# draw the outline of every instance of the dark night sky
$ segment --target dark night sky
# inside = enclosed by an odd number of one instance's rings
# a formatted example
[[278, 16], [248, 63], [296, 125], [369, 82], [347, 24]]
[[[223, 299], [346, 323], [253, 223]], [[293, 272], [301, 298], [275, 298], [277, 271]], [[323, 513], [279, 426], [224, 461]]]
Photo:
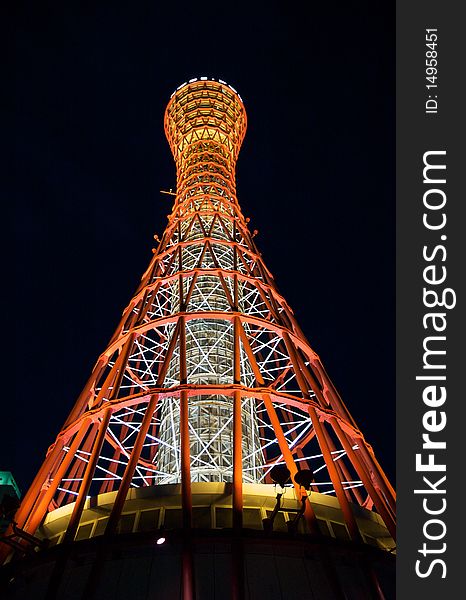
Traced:
[[30, 482], [106, 344], [151, 257], [152, 235], [165, 229], [170, 200], [158, 191], [176, 186], [174, 165], [163, 131], [163, 111], [174, 88], [191, 77], [204, 76], [224, 79], [239, 91], [245, 103], [249, 124], [237, 171], [238, 197], [245, 215], [251, 218], [250, 228], [260, 230], [256, 242], [281, 291], [294, 310], [302, 328], [392, 481], [395, 475], [395, 376], [394, 357], [395, 165], [394, 3], [268, 2], [212, 2], [169, 3], [141, 2], [79, 3], [79, 7], [30, 2], [18, 15], [16, 40], [15, 167], [13, 235], [16, 276], [9, 292], [11, 337], [15, 371], [12, 395], [3, 401], [0, 466], [13, 472], [23, 492]]

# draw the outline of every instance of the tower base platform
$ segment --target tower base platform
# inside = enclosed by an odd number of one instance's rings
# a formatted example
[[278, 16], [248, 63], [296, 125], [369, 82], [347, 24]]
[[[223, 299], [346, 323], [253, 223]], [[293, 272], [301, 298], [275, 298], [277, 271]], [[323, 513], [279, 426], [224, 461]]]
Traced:
[[373, 598], [395, 599], [395, 569], [394, 544], [377, 513], [353, 506], [364, 544], [350, 541], [336, 498], [313, 492], [311, 500], [322, 534], [318, 537], [307, 534], [303, 518], [293, 532], [288, 524], [296, 513], [297, 502], [292, 488], [287, 489], [271, 530], [263, 530], [263, 519], [269, 517], [275, 505], [274, 485], [244, 484], [243, 529], [236, 533], [231, 527], [231, 485], [224, 483], [193, 483], [193, 528], [183, 532], [180, 489], [178, 485], [130, 489], [117, 534], [109, 538], [102, 534], [116, 494], [112, 492], [88, 500], [75, 541], [69, 545], [61, 543], [73, 505], [68, 505], [50, 512], [37, 534], [46, 541], [44, 548], [26, 556], [13, 558], [0, 569], [2, 580], [2, 597], [14, 600], [108, 600], [176, 600], [189, 597], [199, 600], [294, 600], [298, 598], [313, 600], [367, 600]]

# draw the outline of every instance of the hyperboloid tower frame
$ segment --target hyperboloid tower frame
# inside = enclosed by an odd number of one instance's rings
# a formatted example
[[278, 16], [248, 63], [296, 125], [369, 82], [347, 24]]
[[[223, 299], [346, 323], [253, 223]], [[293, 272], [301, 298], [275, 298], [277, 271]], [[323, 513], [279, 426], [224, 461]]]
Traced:
[[[232, 531], [238, 540], [245, 531], [266, 529], [261, 534], [270, 536], [283, 529], [282, 536], [318, 541], [327, 538], [346, 538], [346, 544], [359, 549], [371, 544], [386, 551], [393, 550], [395, 534], [395, 492], [328, 376], [317, 354], [313, 351], [264, 262], [237, 202], [235, 183], [235, 165], [246, 128], [246, 112], [239, 94], [224, 82], [200, 78], [181, 85], [172, 96], [165, 112], [165, 131], [177, 166], [177, 186], [172, 213], [151, 261], [110, 342], [98, 360], [87, 383], [20, 506], [5, 543], [0, 546], [10, 564], [17, 564], [21, 557], [46, 544], [69, 548], [83, 539], [110, 540], [127, 531], [182, 531], [183, 598], [194, 598], [196, 572], [189, 532], [203, 529]], [[244, 593], [238, 568], [245, 550], [237, 547], [232, 587], [238, 599]], [[85, 592], [91, 597], [103, 559], [96, 560]]]

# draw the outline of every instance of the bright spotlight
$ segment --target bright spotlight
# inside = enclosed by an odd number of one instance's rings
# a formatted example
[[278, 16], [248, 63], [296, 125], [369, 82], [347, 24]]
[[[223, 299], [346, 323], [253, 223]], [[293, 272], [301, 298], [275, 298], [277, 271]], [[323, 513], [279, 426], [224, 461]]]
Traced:
[[160, 537], [156, 540], [156, 544], [159, 545], [161, 545], [165, 543], [166, 539], [165, 537]]

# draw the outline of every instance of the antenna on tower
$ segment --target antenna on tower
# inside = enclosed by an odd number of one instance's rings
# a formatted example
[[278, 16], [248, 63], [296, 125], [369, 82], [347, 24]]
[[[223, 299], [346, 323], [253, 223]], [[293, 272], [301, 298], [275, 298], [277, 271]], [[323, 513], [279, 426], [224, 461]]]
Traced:
[[176, 196], [176, 193], [172, 191], [172, 189], [171, 187], [169, 191], [164, 190], [160, 190], [160, 193], [168, 195]]

